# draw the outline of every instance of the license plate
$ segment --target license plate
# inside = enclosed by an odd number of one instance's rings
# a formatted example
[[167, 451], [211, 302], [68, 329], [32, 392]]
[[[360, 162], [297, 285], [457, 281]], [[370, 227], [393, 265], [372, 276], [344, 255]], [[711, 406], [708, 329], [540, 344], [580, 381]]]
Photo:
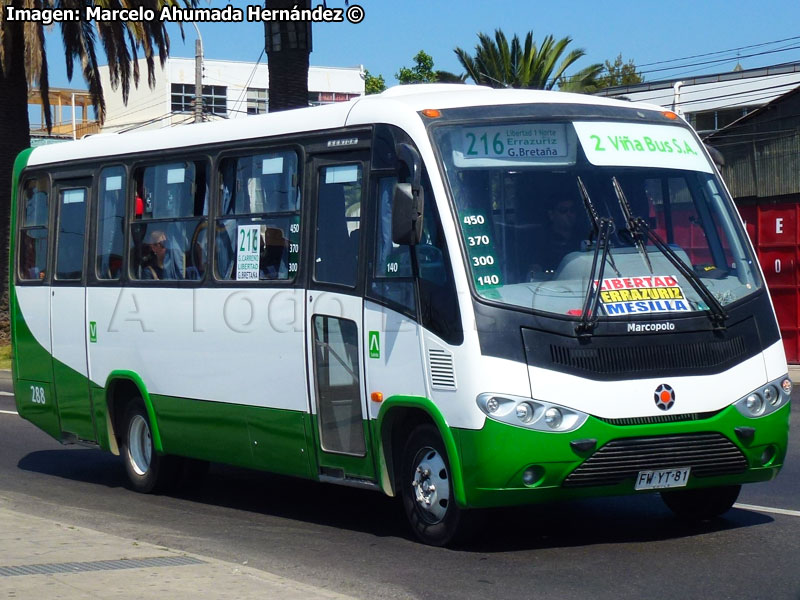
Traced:
[[637, 475], [635, 485], [635, 490], [647, 490], [683, 487], [687, 485], [691, 467], [648, 471], [640, 471]]

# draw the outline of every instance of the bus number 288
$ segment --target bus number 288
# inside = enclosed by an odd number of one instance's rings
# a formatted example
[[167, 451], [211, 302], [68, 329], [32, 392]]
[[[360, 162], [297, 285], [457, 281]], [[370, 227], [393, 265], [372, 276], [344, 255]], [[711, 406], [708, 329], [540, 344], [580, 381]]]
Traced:
[[45, 405], [45, 392], [43, 387], [39, 386], [30, 386], [31, 390], [31, 399], [32, 403], [36, 404]]

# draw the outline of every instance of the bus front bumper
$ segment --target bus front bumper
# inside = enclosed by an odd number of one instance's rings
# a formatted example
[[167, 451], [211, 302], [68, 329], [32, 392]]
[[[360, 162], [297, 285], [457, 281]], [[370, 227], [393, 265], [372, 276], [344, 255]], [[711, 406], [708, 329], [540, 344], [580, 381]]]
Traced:
[[508, 425], [487, 419], [481, 430], [454, 429], [461, 462], [467, 508], [477, 508], [520, 505], [572, 498], [648, 493], [653, 490], [637, 491], [634, 487], [638, 473], [648, 470], [691, 467], [686, 489], [769, 481], [778, 474], [786, 455], [791, 404], [787, 405], [767, 416], [752, 419], [744, 417], [733, 405], [707, 419], [670, 423], [619, 426], [591, 417], [577, 430], [566, 433], [546, 433]]

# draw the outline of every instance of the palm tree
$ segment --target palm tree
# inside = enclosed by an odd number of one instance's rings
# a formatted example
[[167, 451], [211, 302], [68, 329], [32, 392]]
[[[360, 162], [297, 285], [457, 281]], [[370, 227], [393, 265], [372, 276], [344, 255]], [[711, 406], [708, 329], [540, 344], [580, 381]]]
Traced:
[[[17, 154], [30, 145], [28, 110], [28, 89], [38, 87], [42, 98], [48, 131], [52, 125], [49, 103], [48, 65], [45, 47], [45, 28], [42, 22], [7, 21], [5, 6], [21, 9], [63, 8], [83, 11], [86, 1], [80, 0], [0, 0], [0, 105], [3, 110], [0, 120], [0, 293], [5, 289], [7, 262], [6, 258], [13, 163]], [[131, 81], [138, 86], [140, 76], [137, 57], [141, 49], [146, 60], [149, 85], [155, 84], [155, 56], [157, 51], [162, 65], [170, 48], [165, 22], [156, 20], [140, 22], [110, 21], [105, 22], [65, 21], [59, 23], [65, 54], [68, 80], [72, 79], [74, 61], [78, 60], [98, 118], [102, 122], [105, 116], [104, 91], [101, 86], [97, 53], [98, 43], [107, 57], [112, 88], [120, 87], [126, 103]], [[109, 8], [125, 9], [141, 7], [154, 10], [157, 16], [163, 6], [195, 7], [198, 0], [95, 0], [94, 5]]]
[[569, 77], [565, 77], [566, 70], [586, 54], [583, 49], [574, 49], [563, 55], [573, 39], [565, 37], [557, 41], [552, 35], [548, 35], [537, 49], [533, 39], [533, 32], [528, 32], [525, 38], [524, 47], [516, 34], [509, 45], [504, 33], [498, 29], [493, 40], [485, 33], [478, 34], [479, 42], [476, 46], [474, 58], [461, 48], [455, 48], [455, 53], [470, 78], [478, 84], [499, 88], [526, 88], [550, 90], [558, 85], [560, 90], [567, 86], [572, 91], [589, 91], [594, 84], [593, 82], [602, 70], [602, 64], [594, 64]]
[[[268, 59], [269, 93], [269, 111], [274, 112], [283, 110], [309, 106], [308, 81], [309, 57], [312, 47], [311, 23], [306, 21], [271, 20], [265, 22], [265, 46]], [[265, 0], [265, 9], [310, 9], [310, 0]]]

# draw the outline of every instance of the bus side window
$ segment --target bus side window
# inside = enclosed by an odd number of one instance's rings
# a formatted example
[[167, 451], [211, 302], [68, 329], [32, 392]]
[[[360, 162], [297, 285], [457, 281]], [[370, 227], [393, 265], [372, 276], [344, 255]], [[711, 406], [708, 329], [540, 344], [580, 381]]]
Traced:
[[58, 206], [55, 277], [59, 280], [80, 280], [83, 275], [84, 243], [85, 235], [85, 219], [90, 188], [84, 187], [66, 188], [60, 187], [58, 195], [59, 208]]
[[368, 296], [394, 307], [416, 319], [417, 315], [410, 252], [415, 251], [418, 269], [421, 324], [451, 344], [461, 344], [463, 337], [458, 301], [449, 257], [440, 220], [427, 174], [423, 175], [424, 210], [423, 231], [420, 243], [412, 248], [394, 244], [391, 240], [391, 210], [393, 189], [398, 177], [384, 177], [378, 180], [376, 189], [376, 228], [374, 263], [369, 272]]
[[230, 157], [221, 160], [219, 176], [219, 203], [215, 228], [215, 274], [218, 279], [244, 281], [287, 280], [294, 278], [298, 269], [300, 234], [300, 193], [297, 151], [283, 150], [274, 152]]
[[392, 199], [394, 187], [398, 180], [396, 176], [380, 178], [372, 192], [376, 194], [375, 203], [377, 216], [374, 260], [369, 276], [369, 295], [397, 307], [411, 315], [415, 315], [415, 300], [409, 247], [397, 245], [392, 242], [391, 224], [392, 220]]
[[362, 166], [358, 164], [347, 164], [320, 168], [317, 215], [315, 271], [314, 276], [316, 281], [346, 285], [352, 287], [356, 286], [360, 233], [361, 200], [362, 188]]
[[423, 326], [430, 330], [450, 344], [458, 345], [463, 342], [463, 332], [457, 294], [449, 255], [440, 218], [427, 174], [423, 174], [424, 198], [424, 210], [423, 231], [421, 241], [414, 249], [416, 253], [419, 272], [419, 288], [420, 310]]
[[130, 245], [131, 251], [130, 274], [133, 279], [166, 281], [199, 280], [203, 278], [206, 269], [208, 196], [207, 167], [205, 162], [199, 160], [167, 163], [137, 169], [133, 175], [135, 192], [133, 220], [130, 225]]
[[48, 225], [49, 213], [48, 194], [49, 186], [45, 176], [38, 179], [30, 179], [25, 182], [20, 201], [22, 212], [20, 235], [20, 245], [18, 271], [20, 279], [25, 280], [41, 281], [45, 279], [48, 249]]
[[103, 169], [100, 176], [100, 186], [98, 202], [98, 219], [96, 261], [96, 275], [98, 279], [109, 280], [118, 280], [121, 272], [124, 251], [125, 211], [125, 169], [121, 165]]

